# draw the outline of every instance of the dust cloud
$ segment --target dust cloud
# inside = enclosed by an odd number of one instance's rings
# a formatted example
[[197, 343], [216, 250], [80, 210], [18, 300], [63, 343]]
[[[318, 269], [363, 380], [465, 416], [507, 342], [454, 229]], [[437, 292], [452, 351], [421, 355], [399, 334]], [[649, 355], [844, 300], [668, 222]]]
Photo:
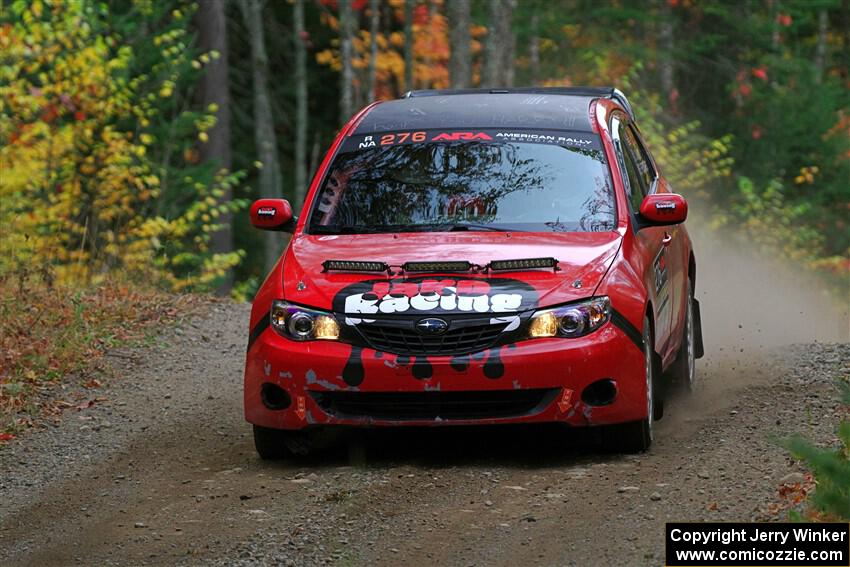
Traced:
[[700, 303], [706, 357], [697, 362], [697, 388], [693, 396], [683, 396], [674, 391], [669, 401], [675, 406], [659, 424], [666, 435], [694, 433], [705, 415], [724, 415], [725, 411], [738, 407], [742, 390], [755, 385], [769, 386], [780, 381], [776, 371], [785, 372], [773, 363], [788, 345], [821, 342], [850, 342], [850, 297], [844, 302], [814, 275], [780, 257], [770, 257], [740, 235], [712, 230], [698, 218], [690, 218], [688, 224], [697, 262], [696, 296]]
[[777, 257], [766, 257], [739, 235], [725, 235], [710, 229], [697, 218], [689, 223], [697, 264], [696, 298], [700, 301], [706, 353], [715, 355], [729, 350], [763, 350], [796, 343], [827, 342], [850, 342], [850, 298], [846, 294], [843, 302], [814, 275]]

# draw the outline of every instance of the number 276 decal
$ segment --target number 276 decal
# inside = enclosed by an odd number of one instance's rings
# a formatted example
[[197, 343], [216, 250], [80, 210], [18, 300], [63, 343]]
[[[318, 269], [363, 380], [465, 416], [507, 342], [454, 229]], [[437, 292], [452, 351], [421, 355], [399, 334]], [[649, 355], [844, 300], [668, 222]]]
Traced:
[[423, 131], [417, 131], [415, 132], [404, 132], [382, 135], [380, 138], [380, 145], [388, 145], [404, 143], [409, 140], [415, 142], [424, 142], [426, 138], [426, 133]]

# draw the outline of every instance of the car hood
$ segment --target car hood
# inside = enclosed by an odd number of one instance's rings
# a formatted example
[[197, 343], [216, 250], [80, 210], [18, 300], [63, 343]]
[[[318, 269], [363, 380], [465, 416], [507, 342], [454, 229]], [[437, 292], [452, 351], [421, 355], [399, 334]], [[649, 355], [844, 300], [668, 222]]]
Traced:
[[[401, 291], [409, 295], [418, 293], [403, 284], [438, 280], [441, 285], [457, 288], [459, 294], [502, 294], [516, 291], [523, 294], [522, 309], [555, 305], [591, 296], [618, 252], [622, 238], [619, 232], [541, 233], [465, 232], [461, 233], [423, 233], [344, 235], [299, 235], [288, 248], [284, 260], [284, 295], [287, 300], [307, 306], [351, 312], [345, 305], [345, 298], [358, 292], [362, 293], [371, 286], [382, 296], [387, 293], [389, 283], [392, 292]], [[391, 277], [383, 273], [346, 272], [338, 271], [324, 272], [322, 263], [328, 260], [352, 260], [384, 262], [392, 266], [400, 266], [406, 262], [429, 261], [467, 261], [483, 266], [494, 260], [508, 260], [553, 257], [559, 261], [559, 270], [545, 269], [488, 273], [461, 273], [439, 274], [411, 273]], [[520, 310], [503, 296], [501, 302], [494, 301], [488, 310], [492, 312]], [[473, 304], [477, 312], [487, 301]], [[456, 306], [453, 302], [441, 304], [441, 308]], [[465, 282], [458, 288], [453, 282]]]

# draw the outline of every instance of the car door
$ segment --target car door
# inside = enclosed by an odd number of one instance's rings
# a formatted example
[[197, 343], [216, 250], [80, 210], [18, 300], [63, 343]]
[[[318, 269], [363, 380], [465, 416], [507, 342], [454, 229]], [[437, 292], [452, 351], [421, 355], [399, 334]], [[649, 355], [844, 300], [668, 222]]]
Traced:
[[[687, 265], [687, 257], [684, 234], [683, 225], [674, 225], [666, 227], [665, 232], [666, 249], [665, 256], [667, 260], [670, 322], [671, 341], [667, 345], [669, 349], [678, 349], [678, 338], [681, 334], [681, 325], [684, 321], [684, 304], [686, 291]], [[634, 138], [654, 175], [654, 184], [651, 192], [673, 192], [655, 168], [654, 162], [640, 134], [634, 126], [630, 125]]]
[[669, 275], [669, 256], [667, 248], [671, 241], [670, 233], [663, 227], [640, 227], [638, 216], [639, 209], [644, 197], [656, 188], [657, 176], [651, 162], [642, 151], [634, 131], [630, 126], [626, 117], [622, 115], [615, 115], [612, 121], [611, 130], [625, 184], [637, 245], [644, 259], [644, 280], [647, 284], [649, 296], [654, 306], [656, 350], [662, 353], [669, 342], [671, 329], [672, 311]]

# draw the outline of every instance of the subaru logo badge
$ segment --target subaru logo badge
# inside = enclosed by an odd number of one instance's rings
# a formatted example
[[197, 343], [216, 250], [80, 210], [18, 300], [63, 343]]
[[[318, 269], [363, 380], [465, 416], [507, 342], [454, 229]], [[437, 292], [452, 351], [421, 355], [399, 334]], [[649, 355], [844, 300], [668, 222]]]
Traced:
[[425, 335], [440, 335], [447, 331], [449, 326], [445, 320], [437, 318], [426, 318], [418, 321], [415, 326], [419, 333]]

